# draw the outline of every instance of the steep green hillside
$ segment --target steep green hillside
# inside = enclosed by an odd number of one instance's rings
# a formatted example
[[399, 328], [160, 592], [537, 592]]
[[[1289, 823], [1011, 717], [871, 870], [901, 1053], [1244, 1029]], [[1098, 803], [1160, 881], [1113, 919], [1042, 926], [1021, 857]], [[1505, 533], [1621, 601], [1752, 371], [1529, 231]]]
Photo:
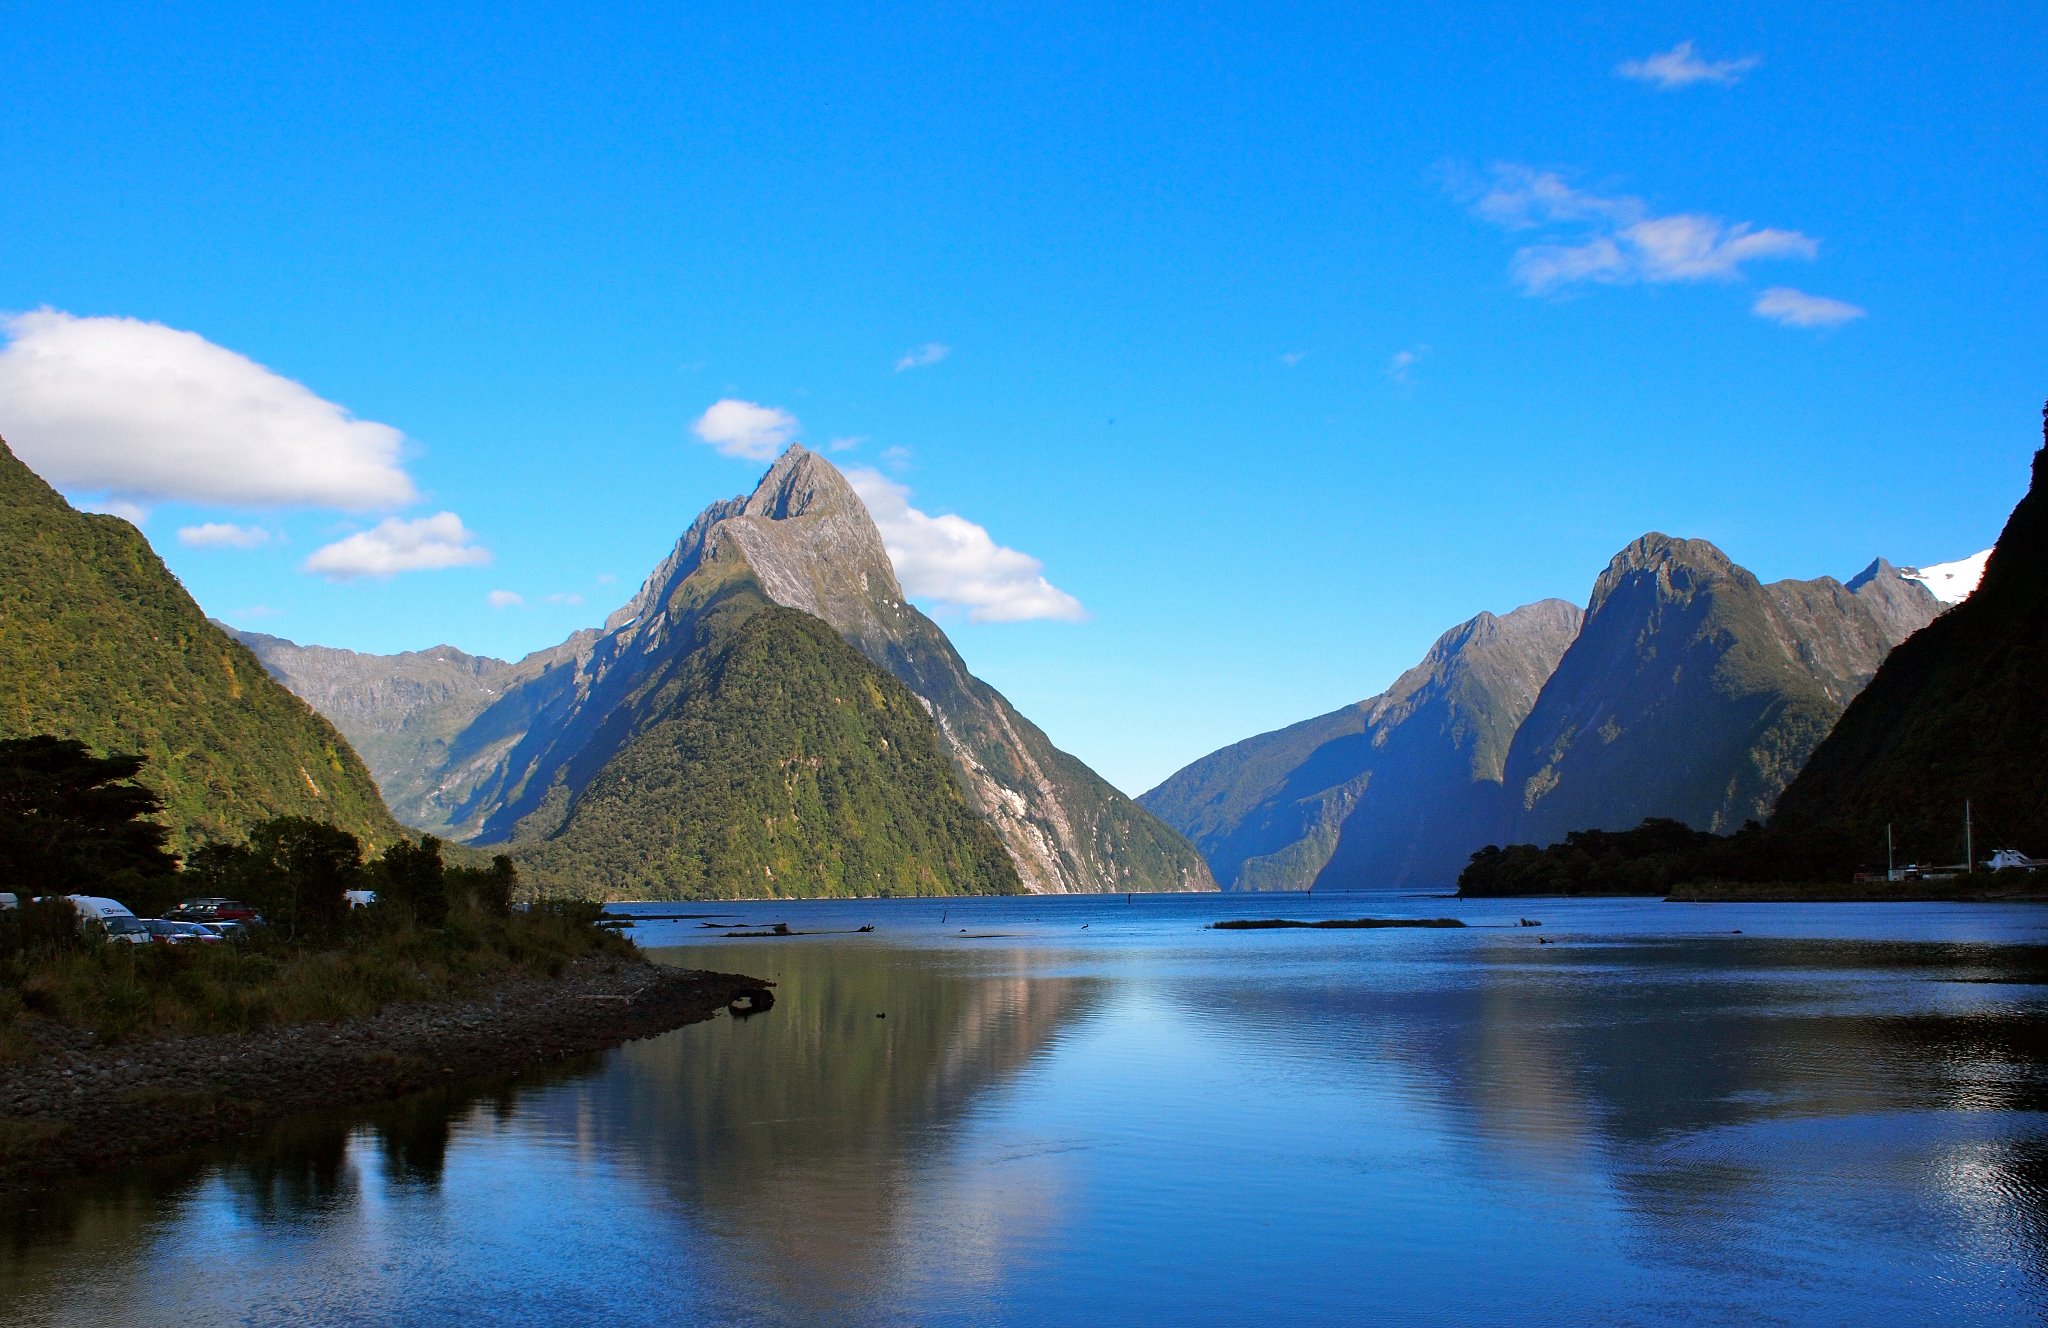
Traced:
[[334, 822], [379, 847], [399, 833], [365, 767], [336, 729], [268, 675], [250, 652], [211, 623], [132, 525], [115, 517], [77, 512], [0, 443], [0, 738], [46, 732], [149, 758], [141, 779], [162, 795], [173, 847], [180, 850], [219, 836], [237, 837], [252, 822], [286, 813]]
[[1864, 846], [1880, 845], [1888, 823], [1903, 857], [1957, 862], [1963, 849], [1963, 804], [1968, 799], [1977, 823], [1976, 849], [2012, 846], [2035, 855], [2048, 855], [2048, 445], [2033, 458], [2030, 489], [2009, 517], [1975, 594], [1895, 649], [1782, 796], [1772, 827], [1796, 833], [1830, 830]]
[[[994, 830], [966, 804], [918, 698], [812, 616], [770, 604], [748, 579], [717, 585], [701, 605], [673, 605], [678, 652], [612, 709], [577, 761], [563, 767], [514, 836], [521, 865], [546, 885], [614, 897], [657, 898], [1012, 893], [1022, 888]], [[574, 765], [592, 765], [589, 782], [573, 792]]]

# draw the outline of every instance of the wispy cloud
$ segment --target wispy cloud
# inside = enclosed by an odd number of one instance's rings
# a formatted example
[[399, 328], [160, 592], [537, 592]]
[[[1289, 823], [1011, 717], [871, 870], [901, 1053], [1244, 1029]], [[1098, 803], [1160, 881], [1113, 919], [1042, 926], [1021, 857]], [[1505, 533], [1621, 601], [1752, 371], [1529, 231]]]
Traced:
[[1694, 43], [1687, 39], [1669, 50], [1641, 59], [1624, 60], [1615, 71], [1622, 77], [1651, 84], [1662, 90], [1675, 90], [1701, 83], [1733, 85], [1746, 73], [1761, 64], [1761, 57], [1754, 55], [1709, 62], [1696, 55]]
[[1290, 351], [1281, 354], [1278, 359], [1282, 365], [1288, 368], [1296, 367], [1307, 358], [1307, 351]]
[[1391, 357], [1387, 366], [1387, 376], [1394, 382], [1405, 386], [1412, 382], [1414, 370], [1429, 351], [1428, 345], [1419, 345], [1398, 351]]
[[495, 589], [488, 592], [485, 598], [488, 605], [495, 609], [503, 609], [523, 607], [525, 603], [523, 596], [513, 590]]
[[692, 424], [692, 430], [701, 441], [712, 446], [721, 454], [759, 461], [772, 460], [798, 434], [800, 427], [797, 417], [785, 410], [734, 398], [725, 398], [714, 403]]
[[1568, 231], [1572, 234], [1523, 246], [1514, 255], [1511, 272], [1527, 294], [1547, 294], [1585, 281], [1609, 284], [1732, 281], [1746, 276], [1745, 266], [1762, 261], [1817, 258], [1819, 241], [1795, 231], [1726, 220], [1702, 213], [1655, 214], [1642, 198], [1576, 189], [1557, 173], [1502, 163], [1472, 203], [1476, 214], [1508, 231]]
[[571, 606], [584, 604], [585, 599], [582, 594], [575, 592], [558, 592], [545, 595], [545, 601], [550, 604]]
[[1752, 306], [1752, 313], [1783, 325], [1806, 328], [1836, 326], [1867, 316], [1864, 308], [1838, 299], [1813, 295], [1788, 287], [1772, 287], [1762, 292]]
[[839, 437], [829, 440], [826, 446], [826, 450], [833, 453], [839, 453], [855, 449], [859, 447], [868, 440], [867, 436], [859, 435]]
[[1079, 601], [1046, 580], [1040, 560], [996, 543], [985, 528], [954, 514], [932, 516], [910, 505], [910, 489], [874, 469], [847, 470], [846, 476], [878, 525], [898, 577], [908, 595], [966, 609], [974, 622], [1010, 622], [1037, 619], [1079, 621], [1087, 617]]
[[283, 611], [265, 604], [256, 604], [234, 610], [225, 616], [231, 621], [247, 621], [279, 616]]
[[226, 548], [249, 549], [268, 543], [273, 537], [270, 531], [260, 527], [211, 522], [180, 528], [176, 536], [182, 544], [197, 548]]
[[192, 332], [130, 318], [80, 317], [47, 308], [0, 319], [8, 343], [0, 353], [0, 431], [26, 463], [58, 487], [89, 489], [136, 501], [176, 500], [249, 506], [309, 506], [361, 510], [407, 503], [415, 497], [414, 484], [399, 463], [404, 437], [391, 426], [359, 419], [303, 386]]
[[356, 533], [316, 550], [303, 564], [303, 570], [337, 581], [365, 577], [387, 577], [403, 572], [480, 565], [490, 562], [491, 552], [473, 542], [474, 537], [454, 512], [443, 512], [432, 516], [413, 519], [388, 518], [371, 529]]
[[902, 446], [891, 446], [883, 449], [879, 454], [879, 461], [891, 470], [902, 473], [912, 468], [914, 457], [912, 449]]
[[900, 373], [905, 371], [934, 365], [946, 359], [951, 354], [951, 346], [935, 341], [922, 344], [907, 351], [895, 361], [894, 371]]

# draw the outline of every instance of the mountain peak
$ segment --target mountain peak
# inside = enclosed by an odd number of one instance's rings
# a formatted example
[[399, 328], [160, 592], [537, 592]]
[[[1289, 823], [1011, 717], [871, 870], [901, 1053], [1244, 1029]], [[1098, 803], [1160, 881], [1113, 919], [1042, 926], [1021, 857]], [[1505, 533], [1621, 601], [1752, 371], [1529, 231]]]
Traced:
[[744, 515], [780, 520], [811, 515], [825, 515], [864, 510], [857, 495], [836, 467], [800, 444], [792, 444], [770, 467], [743, 506]]
[[1596, 615], [1613, 595], [1627, 587], [1650, 581], [1661, 599], [1688, 599], [1694, 592], [1733, 577], [1747, 576], [1719, 548], [1708, 541], [1675, 537], [1650, 531], [1619, 550], [1596, 581], [1586, 615]]

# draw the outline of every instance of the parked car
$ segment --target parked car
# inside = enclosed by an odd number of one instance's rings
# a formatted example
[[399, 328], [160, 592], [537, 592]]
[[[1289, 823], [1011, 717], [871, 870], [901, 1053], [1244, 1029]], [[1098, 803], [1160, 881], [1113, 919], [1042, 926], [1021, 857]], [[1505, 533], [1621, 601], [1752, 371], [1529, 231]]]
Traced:
[[261, 925], [262, 918], [255, 908], [243, 902], [219, 897], [204, 897], [184, 900], [176, 909], [167, 911], [163, 916], [169, 920], [203, 923], [228, 922]]
[[108, 942], [141, 945], [151, 944], [154, 939], [142, 920], [131, 914], [121, 914], [86, 921], [82, 923], [89, 933], [98, 933]]
[[159, 918], [143, 920], [142, 924], [153, 943], [175, 945], [198, 943], [217, 944], [223, 937], [205, 924]]

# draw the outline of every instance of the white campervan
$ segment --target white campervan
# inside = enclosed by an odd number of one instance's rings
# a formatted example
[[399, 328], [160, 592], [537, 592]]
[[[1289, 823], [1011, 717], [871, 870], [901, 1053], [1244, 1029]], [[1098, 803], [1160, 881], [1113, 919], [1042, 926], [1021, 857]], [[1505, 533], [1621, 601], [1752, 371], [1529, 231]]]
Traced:
[[137, 917], [126, 906], [111, 898], [68, 894], [64, 898], [72, 905], [80, 919], [80, 924], [90, 932], [96, 932], [113, 942], [148, 945], [151, 938]]

